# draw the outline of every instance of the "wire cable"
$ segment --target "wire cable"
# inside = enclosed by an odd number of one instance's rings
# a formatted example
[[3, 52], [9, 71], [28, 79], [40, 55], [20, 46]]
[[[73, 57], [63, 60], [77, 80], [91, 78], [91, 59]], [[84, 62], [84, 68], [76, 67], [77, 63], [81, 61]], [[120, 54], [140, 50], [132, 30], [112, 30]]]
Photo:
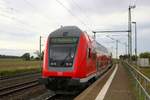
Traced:
[[93, 26], [93, 22], [92, 24], [91, 20], [86, 13], [85, 9], [81, 8], [75, 0], [72, 0], [73, 3], [81, 12], [90, 24], [92, 26]]
[[50, 25], [52, 24], [48, 23], [47, 22], [49, 22], [50, 19], [53, 19], [51, 18], [46, 14], [42, 11], [40, 11], [40, 9], [36, 7], [30, 2], [28, 0], [24, 0], [25, 3], [29, 6], [35, 11], [40, 12], [40, 14], [39, 15], [47, 19], [47, 21], [46, 20], [46, 24], [48, 24], [48, 26], [52, 26]]
[[84, 22], [80, 19], [69, 9], [61, 2], [58, 0], [55, 1], [57, 2], [64, 8], [75, 18], [83, 25], [88, 29], [92, 31]]

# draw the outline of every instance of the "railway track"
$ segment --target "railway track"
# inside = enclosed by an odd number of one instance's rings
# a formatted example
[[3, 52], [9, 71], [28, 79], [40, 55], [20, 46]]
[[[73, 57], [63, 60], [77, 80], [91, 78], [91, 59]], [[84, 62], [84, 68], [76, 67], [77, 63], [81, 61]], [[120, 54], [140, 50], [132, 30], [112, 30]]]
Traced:
[[38, 80], [34, 80], [26, 82], [16, 84], [11, 86], [0, 88], [0, 97], [6, 96], [11, 94], [14, 93], [24, 90], [29, 88], [34, 87], [38, 85], [39, 85], [39, 84]]
[[0, 76], [0, 81], [3, 80], [11, 79], [20, 77], [25, 76], [27, 76], [35, 74], [39, 74], [41, 72], [36, 71], [34, 72], [27, 72], [14, 75], [10, 76]]
[[76, 91], [66, 92], [55, 92], [48, 90], [46, 92], [40, 95], [35, 98], [30, 99], [33, 100], [72, 100], [82, 92], [84, 90], [80, 91]]
[[11, 86], [15, 84], [22, 83], [25, 81], [27, 81], [31, 80], [29, 81], [34, 80], [40, 78], [41, 74], [42, 73], [37, 73], [39, 72], [35, 73], [30, 73], [25, 75], [21, 75], [17, 77], [17, 76], [9, 78], [7, 78], [0, 80], [0, 88]]
[[45, 99], [47, 100], [73, 100], [76, 96], [76, 94], [72, 95], [74, 94], [56, 94], [52, 95], [49, 97]]

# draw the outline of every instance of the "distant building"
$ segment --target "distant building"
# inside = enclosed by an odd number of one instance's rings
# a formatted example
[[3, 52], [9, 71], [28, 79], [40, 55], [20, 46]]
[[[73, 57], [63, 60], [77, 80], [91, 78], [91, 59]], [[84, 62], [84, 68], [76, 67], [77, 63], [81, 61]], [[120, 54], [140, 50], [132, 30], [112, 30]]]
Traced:
[[138, 65], [142, 67], [150, 67], [149, 63], [149, 59], [147, 58], [139, 58], [138, 61]]

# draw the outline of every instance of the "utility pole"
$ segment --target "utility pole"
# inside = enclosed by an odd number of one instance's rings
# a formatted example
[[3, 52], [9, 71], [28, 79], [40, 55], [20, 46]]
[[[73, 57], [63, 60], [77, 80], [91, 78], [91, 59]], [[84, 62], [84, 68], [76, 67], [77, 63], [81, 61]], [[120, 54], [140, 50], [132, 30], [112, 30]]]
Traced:
[[118, 59], [118, 40], [116, 40], [116, 59]]
[[128, 17], [128, 28], [129, 32], [128, 33], [128, 53], [131, 61], [131, 9], [130, 5], [128, 9], [129, 10], [128, 14], [129, 12]]
[[136, 22], [132, 22], [135, 26], [135, 51], [136, 61], [136, 65], [137, 63], [137, 27]]
[[137, 27], [136, 23], [135, 21], [135, 54], [137, 58], [137, 28], [136, 25]]
[[131, 9], [134, 9], [135, 8], [135, 4], [134, 6], [129, 6], [128, 11], [128, 31], [129, 29], [128, 34], [128, 53], [131, 61], [132, 59], [131, 60], [132, 54], [132, 33], [131, 20]]
[[137, 33], [136, 22], [132, 22], [135, 26], [135, 56], [137, 56]]
[[127, 43], [123, 43], [125, 44], [125, 54], [127, 54]]
[[41, 40], [42, 36], [40, 36], [39, 45], [39, 58], [41, 62]]
[[116, 59], [118, 59], [118, 44], [119, 40], [113, 38], [108, 36], [105, 37], [107, 37], [115, 41], [116, 41]]
[[96, 33], [97, 32], [93, 31], [94, 35], [94, 39], [96, 40]]

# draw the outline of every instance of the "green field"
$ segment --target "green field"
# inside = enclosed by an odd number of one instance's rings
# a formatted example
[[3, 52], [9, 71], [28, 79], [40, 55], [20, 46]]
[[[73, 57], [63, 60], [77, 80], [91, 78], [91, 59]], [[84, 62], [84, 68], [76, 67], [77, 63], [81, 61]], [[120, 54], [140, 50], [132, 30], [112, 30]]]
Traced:
[[148, 77], [150, 78], [150, 68], [138, 68], [138, 70]]
[[144, 67], [146, 68], [142, 67], [138, 66], [139, 65], [131, 64], [136, 68], [142, 73], [149, 78], [150, 78], [150, 67]]
[[27, 61], [20, 59], [0, 59], [0, 74], [1, 76], [8, 75], [16, 74], [29, 71], [39, 71], [41, 69], [40, 65], [40, 61]]

